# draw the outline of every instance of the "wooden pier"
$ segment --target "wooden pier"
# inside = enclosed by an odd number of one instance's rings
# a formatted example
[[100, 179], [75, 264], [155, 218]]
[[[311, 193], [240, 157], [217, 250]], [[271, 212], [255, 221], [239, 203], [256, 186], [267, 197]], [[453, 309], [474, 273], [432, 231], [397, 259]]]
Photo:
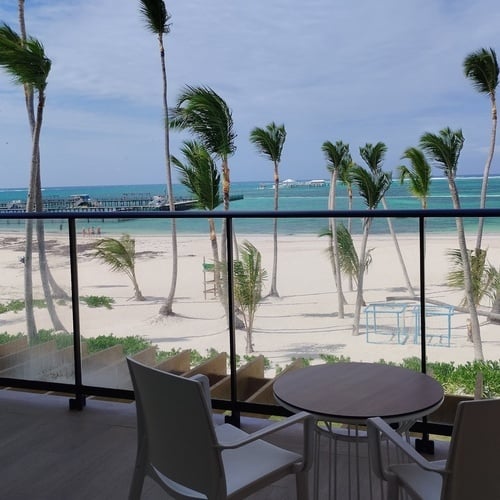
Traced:
[[[78, 194], [67, 197], [48, 197], [43, 200], [43, 212], [112, 212], [135, 211], [169, 211], [169, 206], [165, 196], [153, 195], [150, 193], [125, 193], [118, 197], [106, 197], [92, 198], [86, 194]], [[22, 200], [0, 201], [0, 213], [21, 213], [26, 212], [26, 201]], [[180, 198], [176, 198], [175, 207], [176, 211], [183, 211], [195, 208], [197, 203], [195, 199]], [[230, 199], [231, 201], [243, 199], [243, 195], [233, 195]]]

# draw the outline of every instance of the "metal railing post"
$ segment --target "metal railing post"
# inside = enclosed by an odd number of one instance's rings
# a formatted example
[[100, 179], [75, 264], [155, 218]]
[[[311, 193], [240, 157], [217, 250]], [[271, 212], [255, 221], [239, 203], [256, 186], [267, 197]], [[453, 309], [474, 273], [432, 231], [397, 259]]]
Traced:
[[85, 405], [85, 396], [82, 389], [82, 371], [81, 348], [80, 322], [79, 305], [79, 292], [78, 277], [77, 254], [76, 229], [76, 222], [75, 218], [68, 218], [69, 238], [70, 262], [71, 284], [72, 314], [73, 328], [74, 369], [75, 375], [75, 398], [69, 400], [70, 409], [82, 410]]

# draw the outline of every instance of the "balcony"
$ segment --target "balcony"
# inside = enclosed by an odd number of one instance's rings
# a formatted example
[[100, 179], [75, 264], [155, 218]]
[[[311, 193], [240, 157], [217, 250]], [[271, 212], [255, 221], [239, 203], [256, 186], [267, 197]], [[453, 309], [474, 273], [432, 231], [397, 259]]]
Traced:
[[[466, 313], [457, 306], [445, 315], [433, 314], [441, 303], [458, 305], [462, 293], [451, 291], [442, 283], [449, 263], [441, 253], [435, 261], [428, 256], [437, 254], [433, 246], [457, 248], [455, 233], [440, 235], [426, 230], [426, 221], [462, 216], [469, 220], [482, 215], [491, 223], [485, 235], [494, 264], [499, 261], [497, 238], [494, 228], [500, 219], [500, 209], [457, 211], [448, 210], [366, 212], [362, 211], [267, 212], [213, 213], [219, 225], [240, 238], [249, 237], [262, 252], [264, 265], [271, 273], [270, 235], [246, 235], [237, 228], [241, 220], [253, 218], [268, 222], [278, 215], [286, 232], [286, 219], [296, 218], [328, 224], [329, 217], [358, 220], [368, 215], [384, 223], [387, 216], [412, 229], [398, 236], [416, 294], [410, 297], [394, 253], [391, 267], [380, 266], [381, 257], [395, 250], [388, 234], [373, 236], [374, 256], [365, 283], [365, 301], [375, 310], [379, 302], [406, 305], [377, 316], [376, 329], [372, 314], [362, 312], [359, 336], [351, 335], [354, 292], [345, 291], [349, 304], [344, 319], [338, 317], [335, 282], [325, 250], [328, 242], [315, 234], [279, 235], [280, 255], [278, 277], [282, 284], [281, 298], [265, 299], [258, 311], [254, 335], [255, 355], [244, 358], [244, 331], [235, 329], [233, 315], [226, 316], [217, 296], [205, 293], [203, 278], [203, 257], [211, 258], [208, 234], [201, 254], [193, 235], [179, 231], [179, 277], [175, 316], [158, 325], [156, 315], [169, 289], [169, 219], [200, 219], [200, 227], [206, 223], [207, 213], [134, 212], [85, 214], [66, 213], [1, 215], [0, 220], [12, 233], [4, 236], [3, 252], [11, 260], [3, 278], [3, 301], [22, 298], [23, 280], [22, 266], [24, 220], [28, 218], [45, 220], [48, 257], [57, 278], [70, 291], [71, 300], [57, 304], [72, 341], [61, 346], [56, 339], [28, 346], [26, 337], [0, 347], [0, 385], [33, 392], [0, 390], [0, 405], [9, 409], [1, 416], [7, 436], [13, 436], [2, 449], [4, 463], [9, 463], [9, 487], [23, 499], [30, 490], [53, 492], [47, 498], [79, 498], [97, 498], [104, 485], [117, 495], [101, 498], [123, 498], [127, 491], [135, 450], [134, 406], [130, 405], [133, 395], [124, 362], [126, 346], [116, 345], [95, 351], [89, 349], [89, 339], [102, 335], [145, 336], [151, 345], [134, 354], [144, 361], [183, 374], [206, 372], [211, 381], [213, 406], [218, 416], [222, 412], [243, 425], [264, 425], [268, 416], [287, 414], [272, 398], [273, 377], [306, 364], [347, 357], [354, 361], [384, 361], [397, 362], [412, 358], [420, 370], [444, 361], [473, 362], [473, 351], [467, 335]], [[89, 256], [95, 236], [83, 235], [82, 228], [102, 226], [107, 237], [107, 219], [133, 220], [160, 220], [166, 225], [162, 238], [152, 238], [139, 230], [131, 234], [137, 241], [138, 269], [146, 273], [164, 273], [165, 278], [151, 290], [144, 290], [146, 305], [129, 299], [134, 294], [127, 278], [110, 272]], [[485, 358], [498, 361], [500, 341], [491, 324], [482, 328]], [[2, 330], [13, 334], [24, 331], [24, 312], [10, 312], [1, 316]], [[426, 424], [425, 430], [449, 435], [453, 412], [452, 406], [448, 414]], [[116, 298], [110, 309], [90, 307], [80, 299], [98, 291], [101, 296]], [[116, 331], [102, 330], [111, 317], [124, 320], [125, 328], [116, 324]], [[36, 312], [40, 328], [51, 328], [45, 311]], [[192, 360], [193, 348], [201, 355], [214, 348], [209, 358]], [[159, 361], [156, 355], [158, 348], [173, 355]], [[227, 238], [227, 255], [234, 255], [233, 239]], [[89, 270], [100, 265], [99, 280]], [[38, 298], [42, 297], [40, 284], [35, 282]], [[480, 322], [485, 323], [488, 314], [485, 309]], [[67, 412], [68, 405], [83, 412]], [[147, 498], [156, 498], [150, 488]]]

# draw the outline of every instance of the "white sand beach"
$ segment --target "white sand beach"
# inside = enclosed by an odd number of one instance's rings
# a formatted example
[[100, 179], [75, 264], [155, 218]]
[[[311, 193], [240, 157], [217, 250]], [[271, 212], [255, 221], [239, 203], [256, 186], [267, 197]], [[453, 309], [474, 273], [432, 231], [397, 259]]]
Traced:
[[[148, 338], [161, 349], [195, 349], [203, 355], [212, 348], [220, 352], [229, 350], [226, 318], [219, 300], [212, 295], [204, 299], [202, 264], [204, 257], [210, 260], [211, 252], [208, 236], [194, 235], [179, 235], [179, 273], [174, 310], [176, 314], [167, 318], [159, 317], [158, 311], [168, 292], [170, 284], [170, 236], [140, 236], [136, 238], [136, 274], [145, 302], [134, 301], [131, 281], [123, 274], [111, 272], [103, 263], [91, 257], [92, 238], [79, 236], [78, 274], [81, 297], [91, 295], [113, 297], [113, 309], [90, 308], [84, 304], [80, 305], [81, 331], [84, 338], [106, 334], [121, 336], [138, 335]], [[327, 240], [314, 235], [280, 236], [277, 286], [280, 296], [264, 298], [257, 312], [254, 333], [255, 354], [262, 354], [270, 360], [272, 369], [278, 365], [284, 367], [292, 358], [305, 357], [317, 363], [321, 354], [348, 356], [351, 360], [376, 361], [382, 359], [398, 362], [404, 358], [420, 355], [420, 346], [414, 342], [413, 314], [405, 314], [406, 333], [400, 344], [389, 334], [368, 342], [365, 332], [365, 315], [361, 317], [360, 335], [352, 336], [353, 315], [356, 293], [343, 284], [347, 303], [343, 320], [338, 318], [337, 294], [332, 271], [326, 252]], [[371, 235], [367, 244], [372, 250], [373, 261], [365, 278], [364, 295], [366, 303], [383, 302], [389, 297], [401, 298], [401, 302], [407, 302], [408, 293], [392, 239], [388, 236]], [[455, 236], [431, 235], [426, 239], [426, 299], [457, 306], [463, 294], [444, 285], [449, 267], [446, 250], [458, 247]], [[24, 254], [23, 234], [1, 233], [0, 271], [3, 277], [0, 298], [1, 303], [23, 296], [23, 265], [19, 259]], [[427, 353], [429, 361], [451, 361], [462, 363], [473, 360], [473, 345], [467, 340], [466, 315], [456, 310], [451, 317], [451, 340], [449, 348], [441, 337], [430, 337]], [[67, 235], [47, 234], [50, 267], [57, 282], [70, 293], [70, 274]], [[418, 237], [406, 234], [398, 239], [415, 293], [419, 292]], [[500, 360], [500, 326], [487, 323], [486, 315], [480, 318], [485, 359]], [[269, 276], [264, 288], [264, 295], [269, 290], [272, 267], [272, 237], [260, 235], [238, 235], [239, 244], [246, 238], [262, 252], [263, 264]], [[0, 332], [18, 333], [25, 330], [23, 314], [8, 312], [0, 316]], [[491, 263], [500, 261], [500, 235], [486, 235], [485, 241]], [[58, 313], [68, 331], [72, 331], [72, 314], [70, 303], [57, 306]], [[37, 328], [52, 328], [46, 309], [36, 309]], [[240, 355], [245, 355], [245, 331], [237, 330], [237, 350]], [[441, 334], [446, 329], [445, 318], [428, 318], [429, 330], [433, 328], [433, 321]], [[43, 298], [38, 272], [34, 277], [35, 298]], [[394, 316], [379, 320], [380, 324], [396, 322]], [[359, 247], [359, 236], [355, 243]]]

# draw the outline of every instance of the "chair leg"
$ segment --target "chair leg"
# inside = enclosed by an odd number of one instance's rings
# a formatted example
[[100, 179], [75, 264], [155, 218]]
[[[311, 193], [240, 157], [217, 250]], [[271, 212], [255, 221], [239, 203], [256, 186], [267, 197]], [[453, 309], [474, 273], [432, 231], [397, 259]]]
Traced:
[[133, 476], [129, 492], [129, 500], [139, 500], [141, 496], [146, 472], [146, 452], [145, 447], [141, 444], [138, 448], [136, 458], [136, 462], [134, 468]]
[[397, 479], [394, 477], [389, 477], [388, 481], [387, 482], [387, 500], [399, 500], [399, 487]]
[[304, 470], [303, 472], [296, 473], [296, 482], [297, 500], [309, 500], [309, 480], [308, 482], [309, 472]]

